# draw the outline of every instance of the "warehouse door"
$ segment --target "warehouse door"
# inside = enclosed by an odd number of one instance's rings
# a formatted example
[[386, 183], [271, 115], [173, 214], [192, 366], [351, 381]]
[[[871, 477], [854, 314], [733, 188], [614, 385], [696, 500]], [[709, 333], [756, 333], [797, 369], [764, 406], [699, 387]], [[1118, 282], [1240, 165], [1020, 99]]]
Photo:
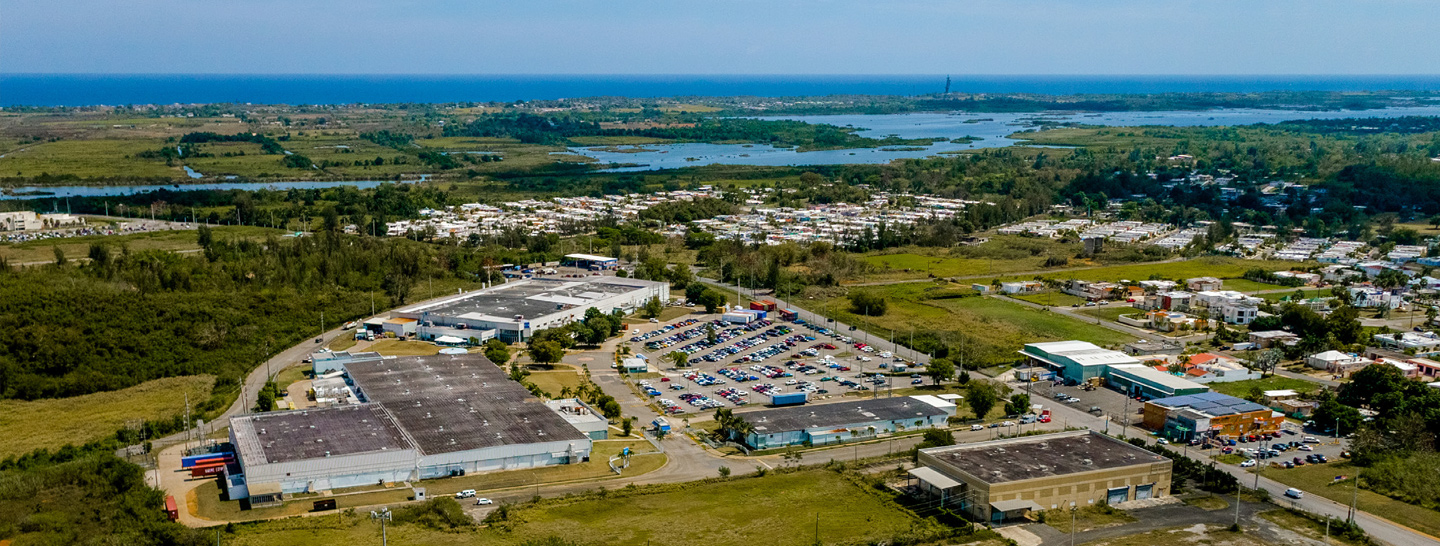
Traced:
[[1108, 489], [1107, 502], [1108, 504], [1113, 505], [1125, 502], [1129, 499], [1129, 488], [1127, 487]]
[[1154, 484], [1147, 484], [1145, 485], [1140, 485], [1136, 487], [1135, 498], [1137, 500], [1147, 499], [1152, 497], [1152, 492]]

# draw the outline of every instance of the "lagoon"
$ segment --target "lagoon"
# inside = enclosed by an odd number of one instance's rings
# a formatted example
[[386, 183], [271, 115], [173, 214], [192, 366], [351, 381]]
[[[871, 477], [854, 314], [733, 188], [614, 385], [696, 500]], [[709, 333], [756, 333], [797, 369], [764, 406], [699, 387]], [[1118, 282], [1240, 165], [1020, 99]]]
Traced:
[[645, 171], [719, 164], [738, 165], [788, 166], [887, 163], [896, 159], [921, 158], [976, 149], [1013, 146], [1024, 142], [1009, 136], [1041, 124], [1075, 123], [1104, 126], [1217, 126], [1248, 125], [1306, 119], [1335, 119], [1357, 117], [1440, 116], [1440, 106], [1413, 107], [1358, 111], [1308, 111], [1253, 109], [1225, 109], [1221, 110], [1084, 113], [933, 113], [860, 115], [775, 116], [756, 119], [791, 120], [858, 128], [857, 135], [878, 138], [893, 135], [903, 138], [948, 138], [977, 137], [982, 140], [967, 143], [940, 142], [917, 149], [870, 148], [800, 152], [795, 149], [761, 145], [692, 143], [672, 144], [646, 144], [643, 151], [609, 151], [593, 147], [573, 147], [571, 152], [597, 159], [601, 164], [616, 163], [638, 165], [604, 170], [608, 172]]

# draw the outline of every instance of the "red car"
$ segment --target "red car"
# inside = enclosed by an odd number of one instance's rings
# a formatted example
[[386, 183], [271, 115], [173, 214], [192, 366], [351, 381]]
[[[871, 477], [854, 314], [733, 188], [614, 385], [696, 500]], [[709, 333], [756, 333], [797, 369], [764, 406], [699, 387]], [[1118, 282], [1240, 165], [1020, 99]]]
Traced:
[[662, 382], [669, 382], [671, 378], [667, 377], [663, 377], [659, 380]]

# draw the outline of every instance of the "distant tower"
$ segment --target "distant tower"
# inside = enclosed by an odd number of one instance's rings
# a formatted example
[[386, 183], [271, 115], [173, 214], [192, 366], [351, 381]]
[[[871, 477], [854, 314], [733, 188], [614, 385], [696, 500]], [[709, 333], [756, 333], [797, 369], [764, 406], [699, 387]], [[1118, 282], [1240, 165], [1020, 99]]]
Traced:
[[945, 88], [944, 93], [948, 95], [950, 93], [951, 85], [951, 79], [949, 75], [947, 75], [945, 83]]

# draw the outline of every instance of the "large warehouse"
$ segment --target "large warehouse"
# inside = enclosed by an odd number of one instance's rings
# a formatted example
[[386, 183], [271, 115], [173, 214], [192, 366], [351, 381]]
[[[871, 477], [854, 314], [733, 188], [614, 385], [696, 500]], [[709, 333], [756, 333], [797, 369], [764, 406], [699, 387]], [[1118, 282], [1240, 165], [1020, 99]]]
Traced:
[[865, 399], [841, 403], [809, 405], [739, 413], [754, 429], [743, 441], [756, 450], [797, 445], [823, 445], [872, 439], [878, 435], [904, 430], [911, 430], [944, 426], [955, 412], [957, 406], [933, 396], [909, 396], [905, 397]]
[[1209, 391], [1208, 387], [1143, 364], [1138, 360], [1122, 352], [1104, 349], [1088, 342], [1078, 341], [1028, 343], [1019, 352], [1032, 365], [1047, 367], [1071, 384], [1080, 383], [1099, 378], [1110, 386], [1131, 396], [1138, 396], [1148, 399], [1200, 393]]
[[910, 472], [922, 491], [937, 499], [942, 505], [954, 507], [981, 521], [1001, 522], [1022, 517], [1030, 511], [1089, 506], [1098, 503], [1111, 504], [1167, 495], [1171, 487], [1172, 463], [1170, 459], [1094, 431], [1069, 431], [1041, 435], [922, 449], [918, 456], [919, 466]]
[[585, 278], [538, 278], [515, 281], [437, 301], [406, 307], [392, 313], [393, 319], [413, 319], [418, 321], [417, 333], [423, 340], [451, 334], [462, 339], [489, 337], [488, 330], [494, 330], [493, 336], [508, 342], [524, 341], [537, 330], [561, 326], [582, 319], [589, 308], [596, 308], [605, 313], [610, 313], [618, 309], [628, 314], [653, 298], [658, 298], [663, 302], [669, 299], [669, 283], [604, 276]]
[[230, 499], [246, 498], [255, 491], [311, 492], [387, 482], [402, 482], [469, 473], [574, 463], [589, 459], [592, 437], [580, 430], [479, 354], [409, 357], [352, 356], [341, 365], [362, 404], [321, 409], [265, 413], [231, 418], [230, 436], [244, 475], [230, 478]]

